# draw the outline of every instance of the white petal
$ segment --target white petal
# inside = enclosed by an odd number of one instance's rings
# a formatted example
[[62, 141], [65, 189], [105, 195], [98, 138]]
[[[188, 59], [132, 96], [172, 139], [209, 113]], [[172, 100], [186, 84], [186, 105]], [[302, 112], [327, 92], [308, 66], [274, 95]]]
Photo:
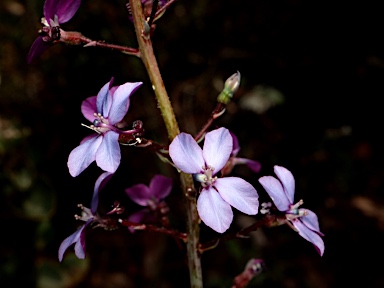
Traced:
[[224, 166], [227, 162], [231, 154], [233, 146], [233, 140], [231, 135], [228, 129], [224, 128], [220, 128], [210, 132], [206, 134], [204, 143], [203, 152], [204, 159], [206, 164], [214, 168], [214, 174], [218, 173]]
[[289, 201], [287, 196], [280, 181], [278, 181], [275, 177], [271, 176], [264, 176], [258, 179], [259, 182], [264, 188], [269, 195], [272, 200], [279, 211], [286, 211], [290, 209], [291, 202]]
[[181, 133], [176, 136], [172, 142], [169, 147], [169, 152], [170, 156], [177, 168], [184, 172], [188, 174], [195, 174], [201, 172], [202, 168], [205, 164], [202, 153], [202, 149], [200, 147], [191, 135], [185, 133]]
[[197, 201], [197, 209], [200, 217], [203, 222], [208, 226], [214, 230], [220, 233], [224, 233], [230, 226], [232, 222], [233, 218], [233, 213], [230, 205], [222, 199], [218, 192], [212, 188], [210, 189], [203, 189]]
[[258, 198], [258, 194], [255, 188], [251, 184], [244, 180], [240, 178], [236, 177], [226, 177], [215, 180], [217, 181], [214, 184], [222, 198], [233, 207], [242, 212], [249, 215], [254, 215], [258, 213], [258, 209], [259, 203]]
[[295, 181], [293, 176], [291, 172], [287, 169], [283, 167], [279, 166], [275, 165], [277, 166], [274, 166], [274, 171], [282, 183], [284, 188], [284, 190], [290, 202], [293, 203], [294, 201], [295, 185]]

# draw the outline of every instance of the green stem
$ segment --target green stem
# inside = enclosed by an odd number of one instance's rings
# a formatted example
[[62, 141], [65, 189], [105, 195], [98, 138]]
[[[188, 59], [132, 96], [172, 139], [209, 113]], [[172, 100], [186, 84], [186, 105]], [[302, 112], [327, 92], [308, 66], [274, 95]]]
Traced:
[[[141, 0], [129, 0], [137, 38], [142, 59], [152, 84], [157, 100], [168, 134], [169, 139], [172, 141], [180, 132], [173, 110], [160, 73], [149, 35], [143, 35], [145, 22], [142, 7]], [[190, 276], [191, 287], [195, 288], [199, 288], [203, 287], [202, 282], [202, 276], [200, 256], [198, 249], [199, 241], [199, 220], [197, 212], [196, 197], [187, 197], [194, 189], [193, 180], [190, 174], [181, 173], [180, 178], [183, 192], [186, 196], [187, 206], [187, 232], [188, 236], [187, 243], [187, 252]]]

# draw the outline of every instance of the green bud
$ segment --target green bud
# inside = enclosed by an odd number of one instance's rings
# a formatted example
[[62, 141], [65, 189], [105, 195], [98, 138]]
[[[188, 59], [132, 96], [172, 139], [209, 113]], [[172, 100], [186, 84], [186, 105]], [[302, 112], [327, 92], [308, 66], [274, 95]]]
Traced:
[[217, 98], [217, 101], [226, 105], [230, 102], [234, 94], [238, 89], [240, 85], [241, 76], [239, 71], [237, 71], [237, 72], [230, 76], [226, 81], [224, 85], [224, 88]]

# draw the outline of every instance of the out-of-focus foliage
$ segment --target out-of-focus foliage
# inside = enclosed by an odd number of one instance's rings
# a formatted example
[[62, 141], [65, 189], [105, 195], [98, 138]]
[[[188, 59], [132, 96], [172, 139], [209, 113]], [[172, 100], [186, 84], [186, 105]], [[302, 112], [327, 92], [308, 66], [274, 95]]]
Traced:
[[[325, 243], [325, 254], [321, 259], [312, 246], [287, 227], [260, 229], [248, 238], [224, 243], [202, 255], [205, 287], [229, 287], [251, 257], [265, 260], [266, 269], [250, 283], [250, 287], [337, 287], [341, 286], [384, 287], [384, 279], [380, 265], [374, 265], [383, 258], [384, 229], [381, 210], [384, 204], [384, 183], [381, 97], [384, 91], [384, 48], [381, 40], [383, 20], [378, 4], [325, 2], [297, 1], [206, 0], [188, 1], [178, 0], [158, 22], [153, 41], [164, 81], [175, 108], [181, 128], [188, 133], [196, 133], [211, 112], [225, 79], [238, 70], [242, 76], [242, 83], [225, 115], [214, 124], [225, 126], [237, 135], [242, 148], [240, 157], [258, 160], [263, 166], [259, 176], [242, 167], [236, 167], [233, 172], [251, 182], [258, 189], [262, 202], [269, 199], [256, 180], [261, 176], [273, 174], [272, 166], [278, 164], [291, 170], [296, 179], [296, 197], [304, 199], [306, 207], [318, 214]], [[94, 165], [77, 178], [70, 177], [66, 165], [68, 154], [89, 131], [81, 126], [80, 104], [85, 98], [96, 94], [100, 86], [114, 76], [116, 85], [129, 81], [144, 81], [143, 87], [133, 95], [127, 122], [143, 120], [148, 137], [165, 144], [167, 139], [148, 78], [139, 60], [113, 51], [55, 44], [31, 65], [26, 65], [26, 55], [37, 34], [44, 1], [5, 0], [0, 3], [0, 214], [3, 221], [0, 246], [0, 287], [187, 287], [189, 279], [183, 252], [170, 237], [137, 232], [133, 235], [123, 228], [115, 231], [89, 230], [86, 261], [77, 261], [69, 251], [61, 265], [57, 260], [57, 250], [61, 241], [75, 230], [78, 224], [73, 218], [78, 203], [89, 205], [95, 180], [101, 171]], [[136, 39], [123, 1], [85, 0], [71, 22], [62, 25], [64, 29], [78, 31], [91, 38], [135, 47]], [[148, 183], [154, 174], [160, 173], [177, 178], [175, 172], [147, 151], [123, 146], [123, 163], [100, 197], [101, 211], [106, 211], [115, 199], [121, 200], [128, 212], [139, 209], [124, 196], [124, 188], [140, 183]], [[169, 199], [173, 225], [182, 230], [184, 218], [180, 192], [175, 188]], [[240, 214], [232, 229], [243, 227], [255, 220]], [[206, 242], [217, 235], [203, 225], [202, 240]]]

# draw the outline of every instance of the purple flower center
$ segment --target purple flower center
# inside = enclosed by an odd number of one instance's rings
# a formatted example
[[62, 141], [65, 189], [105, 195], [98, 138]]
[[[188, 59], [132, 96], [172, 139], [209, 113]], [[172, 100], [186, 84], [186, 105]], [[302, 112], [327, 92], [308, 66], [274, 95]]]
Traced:
[[120, 133], [120, 130], [118, 129], [114, 126], [110, 124], [108, 119], [103, 116], [99, 113], [94, 113], [95, 118], [96, 117], [93, 122], [93, 125], [90, 126], [90, 128], [100, 134], [102, 134], [107, 132], [110, 130]]
[[217, 176], [213, 176], [213, 171], [216, 169], [213, 167], [208, 165], [207, 167], [202, 166], [203, 172], [203, 173], [194, 174], [194, 179], [199, 182], [201, 182], [201, 185], [205, 188], [213, 185], [216, 180], [217, 180]]
[[299, 209], [300, 206], [304, 203], [303, 200], [300, 200], [300, 201], [293, 205], [290, 205], [290, 209], [285, 212], [286, 214], [286, 219], [289, 220], [293, 220], [298, 218], [304, 216], [308, 215], [308, 211], [305, 209]]

